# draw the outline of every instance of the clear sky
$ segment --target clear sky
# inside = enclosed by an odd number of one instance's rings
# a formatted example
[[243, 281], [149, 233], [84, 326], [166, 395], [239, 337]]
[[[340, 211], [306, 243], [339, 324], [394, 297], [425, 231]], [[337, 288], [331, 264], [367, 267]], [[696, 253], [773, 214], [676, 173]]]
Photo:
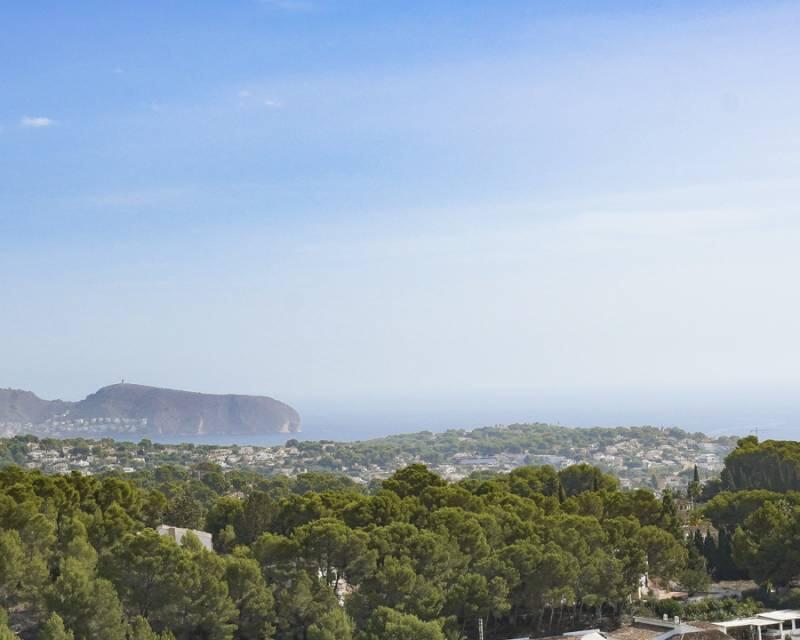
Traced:
[[141, 0], [129, 2], [43, 0], [0, 4], [0, 385], [32, 389], [44, 397], [75, 399], [118, 379], [201, 391], [269, 394], [315, 412], [385, 403], [385, 407], [508, 397], [529, 408], [544, 398], [614, 397], [617, 403], [689, 393], [792, 396], [800, 381], [800, 81], [800, 4], [793, 2], [540, 2], [268, 0]]

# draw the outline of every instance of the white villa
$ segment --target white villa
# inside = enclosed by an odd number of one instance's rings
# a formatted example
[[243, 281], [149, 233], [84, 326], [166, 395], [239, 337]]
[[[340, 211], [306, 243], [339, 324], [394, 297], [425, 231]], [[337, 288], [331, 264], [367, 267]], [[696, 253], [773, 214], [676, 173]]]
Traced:
[[162, 524], [157, 527], [156, 530], [160, 535], [169, 536], [179, 544], [187, 533], [190, 532], [196, 536], [206, 550], [213, 551], [212, 538], [212, 534], [207, 532], [196, 530], [166, 525]]

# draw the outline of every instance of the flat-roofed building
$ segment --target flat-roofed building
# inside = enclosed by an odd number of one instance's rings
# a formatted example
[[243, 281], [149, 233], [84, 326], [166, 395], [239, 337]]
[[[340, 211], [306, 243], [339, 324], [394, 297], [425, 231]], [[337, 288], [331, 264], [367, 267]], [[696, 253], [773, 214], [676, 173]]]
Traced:
[[783, 638], [800, 638], [800, 610], [780, 610], [778, 611], [773, 611], [760, 614], [757, 617], [777, 623], [780, 637]]

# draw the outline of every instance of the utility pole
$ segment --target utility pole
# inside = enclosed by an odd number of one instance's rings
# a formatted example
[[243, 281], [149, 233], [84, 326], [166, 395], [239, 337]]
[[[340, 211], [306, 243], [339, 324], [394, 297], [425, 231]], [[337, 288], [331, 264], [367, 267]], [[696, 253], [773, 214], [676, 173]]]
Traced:
[[484, 630], [483, 619], [479, 617], [478, 624], [478, 640], [484, 640]]
[[760, 442], [760, 435], [764, 432], [769, 432], [775, 430], [771, 427], [764, 428], [759, 426], [755, 426], [754, 428], [750, 430], [750, 433], [754, 434]]

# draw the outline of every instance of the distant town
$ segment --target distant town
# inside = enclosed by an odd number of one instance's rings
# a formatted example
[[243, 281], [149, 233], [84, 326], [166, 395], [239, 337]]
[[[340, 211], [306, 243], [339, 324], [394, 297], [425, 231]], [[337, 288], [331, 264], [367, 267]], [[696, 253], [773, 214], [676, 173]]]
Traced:
[[[722, 468], [725, 456], [735, 447], [736, 437], [715, 438], [674, 428], [666, 429], [651, 427], [582, 429], [540, 424], [519, 424], [471, 430], [452, 430], [440, 433], [423, 432], [351, 443], [288, 440], [284, 445], [270, 447], [163, 444], [144, 439], [134, 443], [111, 438], [89, 439], [81, 437], [62, 439], [9, 433], [8, 425], [0, 425], [0, 433], [10, 437], [0, 438], [0, 465], [12, 464], [49, 473], [81, 472], [87, 474], [121, 473], [130, 474], [150, 468], [169, 464], [183, 466], [212, 463], [224, 470], [244, 468], [266, 475], [294, 476], [311, 471], [335, 472], [364, 485], [385, 479], [395, 471], [413, 463], [424, 463], [434, 472], [449, 480], [459, 480], [477, 472], [506, 472], [524, 465], [550, 465], [558, 469], [580, 463], [592, 464], [617, 476], [623, 488], [683, 489], [696, 468], [703, 478], [715, 477]], [[140, 426], [119, 421], [119, 436]]]
[[82, 418], [71, 416], [68, 410], [63, 413], [48, 417], [36, 423], [15, 421], [0, 421], [0, 436], [7, 437], [35, 432], [40, 437], [115, 437], [122, 436], [133, 437], [148, 433], [149, 420], [144, 418], [97, 417], [93, 418]]

